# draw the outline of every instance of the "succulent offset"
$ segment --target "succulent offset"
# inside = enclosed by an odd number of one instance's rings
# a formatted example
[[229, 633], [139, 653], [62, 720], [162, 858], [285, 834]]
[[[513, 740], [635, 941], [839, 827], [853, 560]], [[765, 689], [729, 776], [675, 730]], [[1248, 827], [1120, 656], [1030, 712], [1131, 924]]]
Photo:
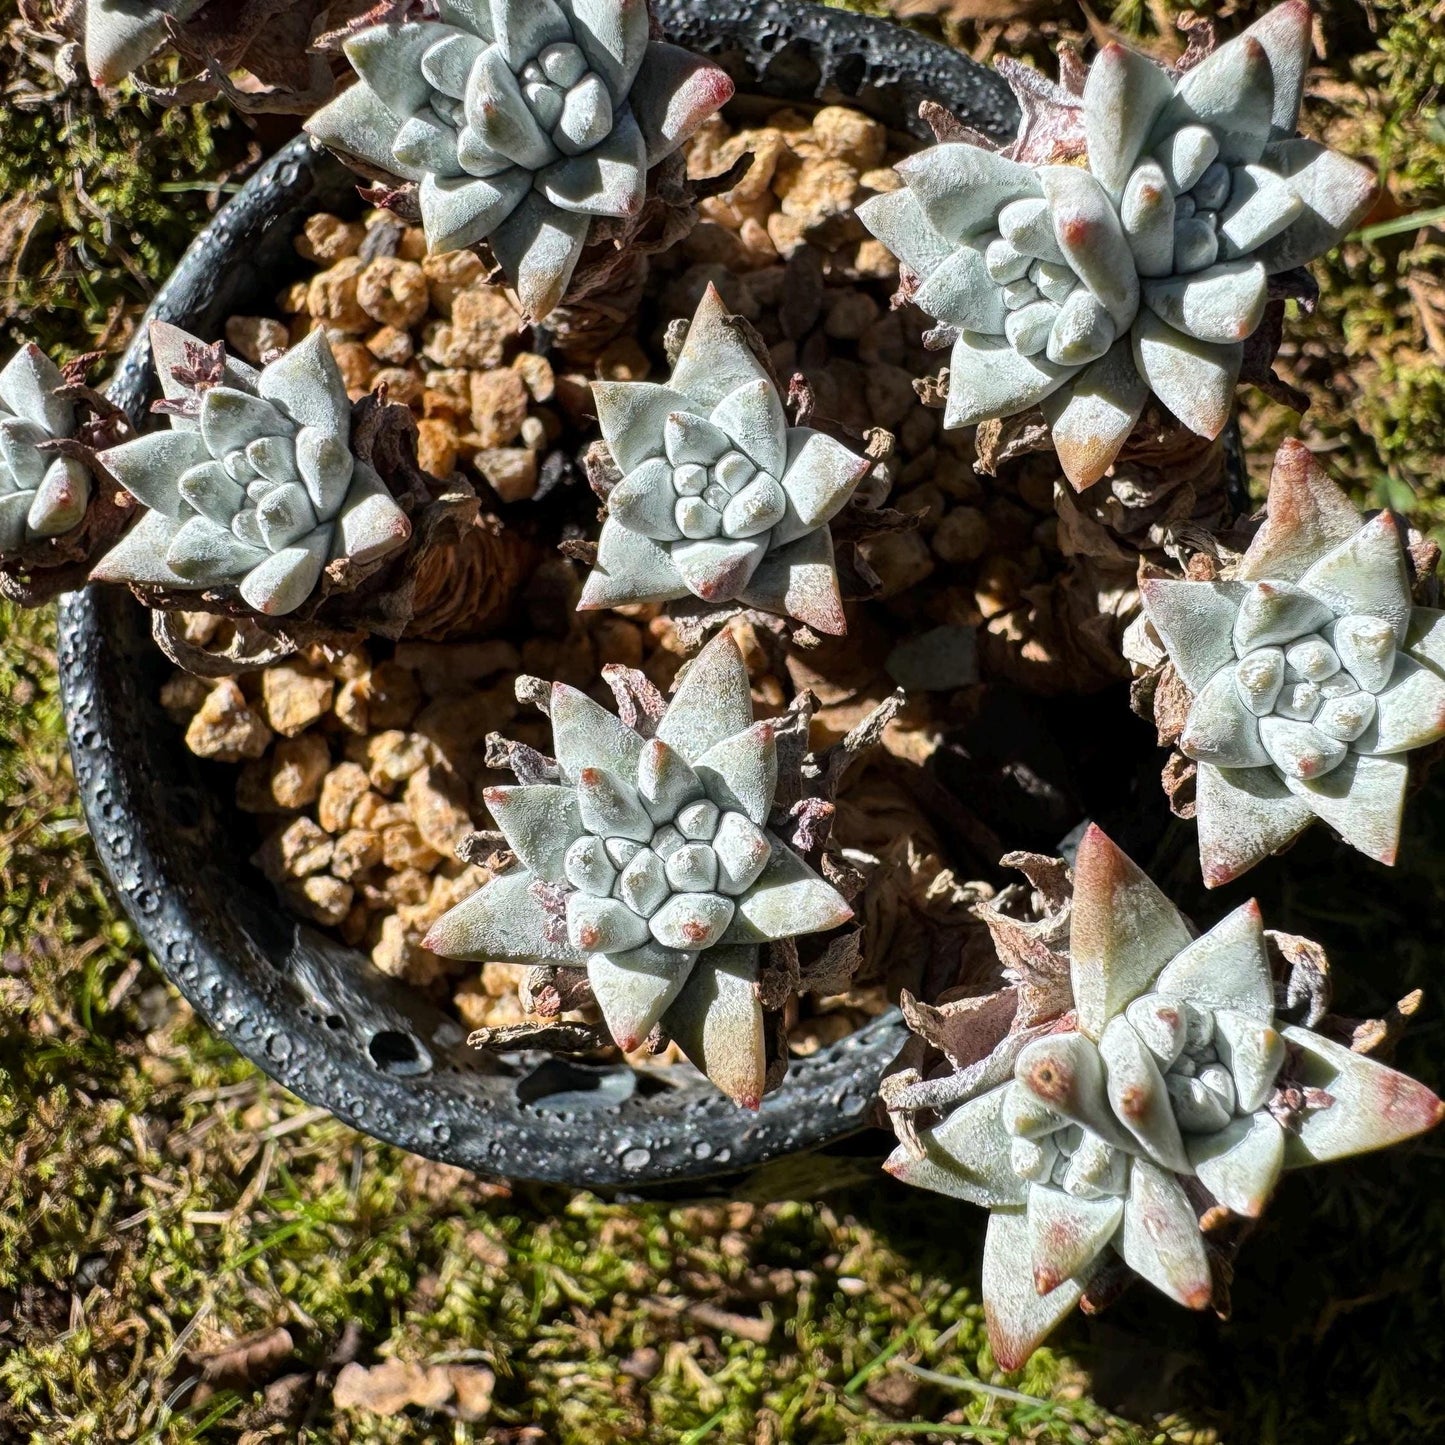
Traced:
[[747, 674], [735, 641], [722, 633], [693, 660], [652, 736], [633, 729], [581, 692], [555, 682], [547, 702], [557, 755], [546, 780], [488, 789], [484, 800], [518, 861], [436, 922], [424, 945], [443, 956], [479, 960], [522, 959], [585, 966], [592, 992], [619, 1047], [637, 1049], [657, 1022], [720, 1089], [744, 1107], [758, 1108], [764, 1086], [763, 1017], [756, 990], [762, 943], [833, 928], [853, 916], [846, 901], [767, 828], [778, 774], [773, 724], [753, 721]]
[[990, 1341], [1000, 1367], [1015, 1369], [1086, 1294], [1091, 1280], [1113, 1255], [1177, 1302], [1199, 1310], [1215, 1299], [1216, 1285], [1199, 1220], [1212, 1202], [1244, 1218], [1259, 1216], [1283, 1171], [1384, 1147], [1435, 1126], [1445, 1107], [1426, 1087], [1316, 1032], [1275, 1020], [1275, 992], [1258, 905], [1249, 901], [1198, 939], [1170, 900], [1099, 830], [1091, 827], [1080, 845], [1075, 871], [1069, 945], [1074, 1011], [1018, 1052], [1010, 1081], [976, 1094], [919, 1136], [923, 1157], [900, 1145], [885, 1166], [899, 1178], [990, 1209], [983, 1265], [983, 1294]]
[[92, 579], [191, 591], [234, 586], [245, 603], [259, 613], [278, 617], [293, 612], [311, 596], [328, 564], [344, 559], [357, 564], [374, 563], [407, 542], [411, 525], [373, 468], [350, 450], [351, 404], [324, 329], [318, 329], [259, 371], [163, 322], [151, 327], [151, 348], [171, 428], [138, 437], [100, 454], [101, 464], [148, 509], [93, 570]]
[[622, 479], [609, 493], [595, 569], [586, 581], [579, 607], [589, 609], [694, 596], [713, 603], [734, 602], [794, 617], [827, 634], [846, 632], [828, 523], [848, 501], [872, 464], [820, 430], [789, 426], [776, 385], [729, 318], [719, 293], [710, 284], [689, 327], [669, 382], [593, 382], [593, 395], [602, 434]]
[[73, 435], [76, 422], [74, 406], [55, 394], [66, 384], [60, 370], [32, 343], [19, 349], [0, 372], [0, 552], [12, 552], [33, 541], [62, 534], [77, 526], [84, 516], [91, 491], [90, 473], [80, 461], [39, 450], [41, 444]]
[[360, 81], [309, 119], [306, 130], [324, 145], [383, 174], [418, 183], [418, 200], [429, 247], [438, 252], [488, 242], [530, 317], [541, 318], [562, 300], [595, 217], [630, 219], [643, 209], [648, 169], [671, 154], [732, 95], [732, 83], [721, 69], [677, 47], [651, 39], [646, 0], [439, 0], [440, 19], [372, 27], [350, 38], [345, 47]]
[[[905, 187], [867, 200], [858, 215], [912, 274], [912, 298], [952, 340], [945, 427], [964, 427], [1042, 407], [1066, 475], [1080, 489], [1103, 477], [1135, 426], [1151, 392], [1193, 433], [1216, 438], [1230, 416], [1246, 343], [1263, 321], [1272, 281], [1331, 249], [1364, 213], [1376, 190], [1366, 168], [1295, 132], [1311, 43], [1309, 5], [1289, 0], [1181, 75], [1117, 44], [1105, 45], [1091, 66], [1080, 97], [1060, 85], [1046, 102], [1030, 94], [1019, 139], [1001, 153], [963, 141], [939, 144], [899, 164]], [[1042, 105], [1053, 111], [1041, 151], [1029, 124]]]
[[1140, 585], [1145, 614], [1193, 699], [1178, 747], [1197, 764], [1197, 811], [1202, 869], [1210, 887], [1226, 883], [1293, 839], [1318, 816], [1332, 826], [1351, 846], [1384, 863], [1395, 861], [1409, 774], [1406, 753], [1445, 737], [1445, 611], [1414, 606], [1399, 520], [1387, 511], [1365, 521], [1301, 443], [1286, 441], [1275, 462], [1265, 522], [1243, 555], [1215, 581], [1149, 580]]

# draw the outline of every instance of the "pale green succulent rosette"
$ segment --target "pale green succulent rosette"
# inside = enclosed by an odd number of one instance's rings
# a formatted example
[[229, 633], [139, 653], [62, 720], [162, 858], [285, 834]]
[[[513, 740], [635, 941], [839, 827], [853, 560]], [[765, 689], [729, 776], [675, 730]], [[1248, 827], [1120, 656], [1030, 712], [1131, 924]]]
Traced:
[[0, 372], [0, 554], [17, 552], [28, 543], [62, 535], [81, 523], [91, 495], [91, 478], [85, 466], [74, 458], [57, 456], [40, 449], [46, 443], [73, 436], [77, 424], [74, 406], [56, 394], [66, 385], [61, 371], [33, 342], [20, 348]]
[[486, 804], [519, 862], [437, 920], [423, 946], [448, 958], [541, 961], [585, 967], [592, 991], [619, 1048], [635, 1050], [658, 1022], [717, 1087], [743, 1107], [758, 1108], [765, 1084], [764, 1025], [757, 990], [761, 944], [838, 927], [853, 915], [845, 899], [767, 828], [778, 777], [773, 724], [753, 721], [747, 673], [733, 638], [722, 633], [693, 660], [651, 736], [635, 730], [576, 689], [553, 683], [548, 703], [557, 754], [551, 780], [487, 789]]
[[254, 611], [274, 618], [292, 613], [311, 597], [329, 563], [371, 564], [403, 546], [411, 535], [410, 523], [374, 469], [351, 451], [351, 403], [324, 329], [319, 328], [260, 371], [228, 356], [215, 378], [197, 382], [194, 369], [213, 360], [213, 348], [166, 323], [154, 323], [150, 333], [152, 354], [165, 396], [170, 429], [144, 435], [100, 453], [99, 462], [148, 510], [92, 570], [92, 580], [189, 591], [233, 587]]
[[[1334, 247], [1369, 206], [1376, 188], [1368, 169], [1295, 132], [1310, 49], [1310, 10], [1303, 0], [1289, 0], [1181, 75], [1114, 43], [1102, 48], [1079, 95], [1043, 82], [1030, 87], [1020, 139], [1000, 153], [964, 141], [936, 145], [898, 164], [904, 188], [871, 198], [859, 208], [860, 219], [908, 269], [908, 297], [940, 323], [940, 343], [952, 337], [945, 427], [965, 427], [1042, 407], [1065, 474], [1081, 490], [1103, 477], [1133, 430], [1151, 392], [1185, 427], [1204, 438], [1216, 438], [1228, 422], [1248, 340], [1264, 319], [1272, 282]], [[1049, 164], [1078, 150], [1085, 164]]]
[[1215, 581], [1150, 580], [1140, 585], [1145, 614], [1194, 700], [1177, 747], [1197, 764], [1197, 810], [1201, 864], [1207, 885], [1225, 884], [1291, 841], [1317, 818], [1325, 820], [1349, 845], [1385, 864], [1396, 860], [1409, 774], [1407, 754], [1445, 737], [1445, 611], [1415, 606], [1399, 520], [1387, 511], [1366, 521], [1302, 444], [1283, 444], [1271, 479], [1267, 520], [1241, 558]]
[[796, 618], [819, 632], [836, 636], [846, 631], [829, 523], [850, 499], [872, 464], [820, 430], [789, 426], [780, 395], [769, 373], [731, 323], [720, 295], [710, 283], [698, 307], [668, 382], [594, 382], [593, 394], [602, 435], [622, 479], [609, 493], [595, 569], [587, 578], [579, 605], [583, 610], [641, 602], [666, 602], [691, 595], [709, 603], [734, 603]]
[[1069, 950], [1075, 1012], [1019, 1051], [1010, 1081], [968, 1099], [919, 1137], [922, 1155], [901, 1144], [884, 1167], [907, 1182], [989, 1208], [983, 1267], [983, 1295], [990, 1342], [999, 1367], [1015, 1370], [1083, 1297], [1101, 1268], [1113, 1257], [1188, 1309], [1203, 1309], [1216, 1298], [1216, 1285], [1199, 1220], [1214, 1205], [1246, 1218], [1259, 1216], [1283, 1171], [1389, 1146], [1435, 1126], [1445, 1107], [1426, 1087], [1309, 1029], [1275, 1021], [1275, 990], [1258, 906], [1248, 902], [1198, 939], [1170, 900], [1099, 830], [1091, 827], [1080, 846], [1075, 867]]
[[722, 69], [678, 47], [652, 39], [646, 0], [439, 0], [440, 19], [372, 27], [345, 42], [359, 82], [313, 115], [305, 128], [321, 144], [379, 173], [415, 183], [428, 245], [434, 252], [464, 248], [486, 240], [532, 319], [541, 319], [562, 300], [595, 218], [632, 218], [643, 209], [648, 169], [672, 154], [734, 91]]

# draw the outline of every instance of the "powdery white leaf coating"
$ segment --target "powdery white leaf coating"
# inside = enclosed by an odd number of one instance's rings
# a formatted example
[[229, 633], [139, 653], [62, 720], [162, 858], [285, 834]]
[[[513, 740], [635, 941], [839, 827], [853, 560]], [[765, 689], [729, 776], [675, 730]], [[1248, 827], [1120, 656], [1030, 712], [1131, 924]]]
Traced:
[[61, 535], [80, 524], [91, 496], [91, 474], [79, 460], [38, 451], [39, 444], [73, 436], [76, 420], [73, 406], [55, 395], [66, 383], [60, 371], [32, 342], [21, 347], [0, 371], [0, 553], [10, 552], [39, 539]]
[[438, 252], [488, 242], [529, 316], [538, 320], [562, 302], [595, 217], [624, 219], [638, 216], [645, 202], [648, 169], [671, 154], [733, 94], [733, 83], [719, 66], [651, 37], [646, 0], [496, 0], [491, 4], [446, 4], [441, 19], [375, 26], [353, 35], [344, 45], [359, 82], [309, 118], [305, 128], [318, 142], [367, 170], [419, 183], [418, 199], [429, 248]]
[[818, 631], [838, 636], [846, 630], [828, 526], [867, 473], [871, 463], [823, 432], [788, 425], [777, 387], [731, 320], [715, 287], [710, 284], [692, 321], [669, 383], [596, 382], [593, 388], [601, 434], [624, 477], [609, 497], [595, 568], [586, 581], [579, 605], [583, 610], [640, 602], [663, 602], [690, 595], [712, 602], [735, 602], [793, 616]]
[[1272, 474], [1266, 519], [1239, 563], [1218, 582], [1145, 581], [1140, 591], [1149, 621], [1194, 698], [1178, 747], [1198, 763], [1197, 810], [1201, 863], [1208, 886], [1226, 883], [1293, 839], [1315, 818], [1322, 818], [1353, 846], [1384, 863], [1396, 860], [1408, 771], [1403, 755], [1445, 736], [1445, 655], [1426, 640], [1434, 614], [1414, 608], [1400, 522], [1388, 511], [1365, 521], [1300, 442], [1282, 445]]
[[[1208, 1307], [1216, 1290], [1199, 1220], [1211, 1202], [1246, 1218], [1260, 1215], [1284, 1169], [1384, 1146], [1434, 1127], [1445, 1106], [1423, 1085], [1304, 1028], [1274, 1026], [1274, 988], [1258, 906], [1249, 901], [1196, 940], [1172, 903], [1095, 827], [1081, 841], [1075, 874], [1069, 938], [1076, 1019], [1094, 1024], [1093, 1035], [1072, 1028], [1070, 1016], [1019, 1049], [1007, 1082], [983, 1086], [894, 1152], [883, 1167], [897, 1179], [991, 1209], [983, 1270], [984, 1303], [991, 1344], [1001, 1366], [1014, 1370], [1076, 1303], [1110, 1250], [1157, 1288], [1190, 1309]], [[1300, 1090], [1321, 1090], [1300, 1108]]]
[[[586, 966], [594, 996], [619, 1046], [632, 1051], [659, 1022], [697, 1066], [740, 1105], [757, 1108], [763, 1088], [762, 1013], [754, 990], [760, 943], [839, 926], [853, 916], [844, 898], [766, 829], [778, 776], [772, 724], [754, 722], [747, 673], [735, 640], [725, 632], [708, 644], [688, 668], [649, 740], [578, 690], [554, 683], [548, 703], [561, 782], [490, 788], [484, 801], [519, 862], [444, 915], [427, 936], [425, 947], [454, 958], [559, 959]], [[563, 917], [549, 916], [540, 899], [560, 900]]]
[[101, 464], [149, 510], [92, 569], [91, 580], [160, 585], [187, 591], [232, 585], [253, 610], [273, 617], [292, 613], [311, 597], [328, 563], [342, 558], [363, 564], [378, 561], [407, 543], [411, 524], [374, 470], [350, 451], [351, 406], [325, 330], [319, 328], [259, 372], [227, 358], [219, 385], [192, 390], [174, 374], [206, 349], [201, 342], [172, 326], [157, 322], [150, 330], [153, 359], [168, 401], [195, 401], [194, 415], [167, 412], [172, 429], [140, 436], [101, 453]]
[[[1089, 68], [1077, 114], [1085, 146], [1085, 165], [1026, 165], [965, 142], [940, 143], [898, 165], [904, 189], [870, 198], [857, 211], [867, 228], [901, 261], [909, 298], [957, 335], [949, 370], [945, 427], [969, 426], [1043, 406], [1067, 477], [1080, 490], [1107, 475], [1151, 391], [1184, 426], [1206, 438], [1218, 437], [1230, 417], [1245, 342], [1264, 319], [1269, 279], [1330, 251], [1368, 209], [1377, 188], [1367, 168], [1295, 133], [1310, 50], [1310, 12], [1305, 0], [1288, 0], [1181, 76], [1115, 43], [1103, 46]], [[1126, 343], [1101, 374], [1091, 370], [1115, 341]], [[1052, 319], [1033, 305], [1040, 294], [1059, 309]], [[1113, 334], [1085, 304], [1087, 297], [1107, 314]]]

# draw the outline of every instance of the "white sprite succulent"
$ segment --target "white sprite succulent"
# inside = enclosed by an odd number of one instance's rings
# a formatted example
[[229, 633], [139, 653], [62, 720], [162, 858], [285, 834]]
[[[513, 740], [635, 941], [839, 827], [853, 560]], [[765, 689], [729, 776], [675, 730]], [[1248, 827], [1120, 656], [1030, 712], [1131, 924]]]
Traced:
[[773, 724], [754, 723], [747, 674], [735, 641], [726, 632], [709, 643], [690, 666], [652, 735], [643, 735], [571, 686], [552, 684], [548, 704], [557, 755], [553, 780], [487, 789], [486, 804], [519, 862], [437, 920], [424, 946], [447, 957], [481, 960], [522, 959], [585, 966], [592, 992], [619, 1047], [635, 1050], [657, 1022], [720, 1089], [745, 1107], [758, 1108], [765, 1081], [763, 1017], [757, 994], [760, 944], [840, 926], [853, 915], [845, 899], [767, 828], [778, 774]]
[[[858, 215], [913, 275], [912, 299], [953, 336], [945, 427], [964, 427], [1041, 406], [1066, 474], [1081, 489], [1104, 476], [1138, 421], [1151, 391], [1190, 431], [1214, 439], [1228, 422], [1248, 340], [1258, 329], [1272, 295], [1271, 280], [1330, 250], [1362, 215], [1376, 191], [1367, 169], [1296, 132], [1310, 45], [1310, 10], [1303, 0], [1289, 0], [1180, 75], [1115, 43], [1103, 47], [1079, 94], [1043, 83], [1028, 94], [1021, 137], [1002, 153], [968, 142], [941, 143], [899, 164], [905, 188], [867, 200]], [[1041, 109], [1051, 109], [1051, 125], [1034, 126]], [[1030, 127], [1047, 137], [1042, 155]]]
[[1269, 492], [1267, 520], [1241, 558], [1214, 581], [1147, 580], [1140, 585], [1145, 614], [1194, 699], [1177, 746], [1197, 764], [1197, 811], [1202, 869], [1208, 886], [1226, 883], [1286, 844], [1318, 817], [1330, 824], [1351, 846], [1384, 863], [1395, 862], [1409, 774], [1406, 753], [1445, 737], [1445, 611], [1414, 606], [1399, 521], [1387, 511], [1365, 521], [1302, 444], [1287, 441], [1278, 454]]
[[38, 449], [41, 444], [74, 435], [76, 420], [74, 405], [56, 395], [66, 382], [58, 368], [33, 344], [26, 344], [0, 371], [0, 553], [16, 551], [28, 542], [60, 535], [77, 526], [84, 516], [91, 492], [90, 474], [84, 465], [73, 458], [53, 455]]
[[1248, 1219], [1259, 1216], [1284, 1171], [1389, 1146], [1437, 1125], [1445, 1105], [1425, 1086], [1312, 1030], [1275, 1021], [1275, 990], [1258, 905], [1249, 901], [1198, 939], [1174, 905], [1098, 828], [1091, 828], [1080, 844], [1075, 869], [1069, 947], [1074, 1013], [1018, 1051], [1009, 1081], [974, 1095], [917, 1137], [921, 1152], [902, 1144], [885, 1165], [897, 1178], [990, 1208], [983, 1264], [983, 1295], [991, 1346], [1001, 1367], [1015, 1370], [1087, 1293], [1103, 1262], [1113, 1255], [1178, 1303], [1200, 1310], [1216, 1299], [1216, 1284], [1199, 1219], [1212, 1203]]
[[671, 154], [732, 95], [733, 84], [722, 70], [680, 48], [651, 39], [646, 0], [439, 0], [440, 19], [372, 27], [353, 36], [344, 47], [360, 81], [311, 117], [305, 128], [322, 144], [385, 175], [415, 182], [428, 245], [435, 251], [465, 248], [486, 239], [529, 315], [540, 319], [562, 300], [595, 217], [631, 218], [643, 208], [648, 169]]
[[710, 284], [689, 327], [669, 382], [594, 382], [593, 395], [604, 440], [623, 479], [609, 492], [595, 569], [587, 579], [579, 606], [584, 609], [673, 600], [690, 594], [709, 602], [732, 602], [794, 617], [827, 634], [846, 632], [828, 522], [845, 505], [872, 464], [820, 430], [788, 426], [781, 398], [770, 375], [729, 320], [720, 295]]
[[99, 454], [105, 468], [149, 510], [92, 571], [92, 579], [194, 591], [233, 586], [248, 607], [274, 617], [292, 613], [311, 596], [327, 564], [344, 558], [359, 564], [374, 562], [406, 543], [411, 525], [375, 471], [350, 450], [351, 404], [324, 329], [317, 329], [260, 372], [164, 322], [151, 327], [151, 348], [171, 429], [143, 435]]

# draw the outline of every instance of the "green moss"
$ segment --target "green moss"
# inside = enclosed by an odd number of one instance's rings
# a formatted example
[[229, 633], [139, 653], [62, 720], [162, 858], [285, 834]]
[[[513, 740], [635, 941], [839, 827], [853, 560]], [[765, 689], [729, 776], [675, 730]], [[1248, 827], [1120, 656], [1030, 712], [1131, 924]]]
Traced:
[[[60, 91], [41, 49], [18, 20], [7, 26], [12, 48], [0, 136], [0, 195], [8, 198], [3, 214], [15, 284], [0, 291], [0, 317], [11, 340], [32, 339], [64, 356], [87, 348], [94, 339], [113, 343], [128, 316], [151, 296], [229, 185], [222, 175], [246, 154], [242, 133], [224, 107], [214, 104], [164, 110], [139, 95], [109, 101], [82, 86]], [[19, 236], [26, 236], [22, 250], [13, 246]]]

